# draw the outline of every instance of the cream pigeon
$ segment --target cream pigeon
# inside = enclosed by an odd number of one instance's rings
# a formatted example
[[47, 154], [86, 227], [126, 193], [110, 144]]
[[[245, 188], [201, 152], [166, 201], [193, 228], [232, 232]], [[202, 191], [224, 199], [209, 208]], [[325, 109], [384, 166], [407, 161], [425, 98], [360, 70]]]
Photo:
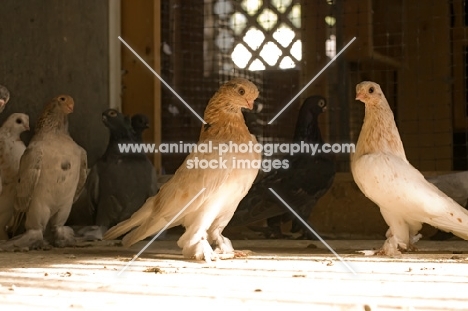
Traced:
[[61, 247], [75, 244], [73, 230], [69, 227], [64, 226], [69, 214], [73, 201], [77, 198], [85, 183], [87, 170], [87, 158], [86, 151], [71, 139], [68, 130], [68, 115], [74, 111], [74, 101], [69, 95], [59, 95], [51, 100], [46, 106], [37, 122], [34, 135], [21, 159], [16, 189], [15, 213], [12, 231], [15, 232], [25, 216], [24, 225], [26, 232], [0, 245], [1, 250], [28, 249], [42, 247], [44, 243], [44, 233], [52, 233], [54, 246]]
[[387, 239], [379, 253], [391, 256], [401, 255], [401, 250], [412, 249], [421, 236], [418, 232], [422, 228], [422, 223], [426, 223], [445, 231], [451, 232], [464, 239], [468, 239], [468, 212], [462, 207], [432, 184], [427, 181], [421, 173], [408, 162], [391, 109], [379, 85], [373, 82], [365, 81], [356, 86], [356, 99], [365, 103], [365, 115], [363, 124], [354, 153], [351, 159], [351, 168], [354, 179], [357, 185], [366, 196], [380, 207], [381, 213], [389, 228], [386, 234]]
[[[1, 85], [0, 86], [0, 114], [4, 110], [10, 98], [10, 93], [8, 89], [5, 86]], [[0, 184], [0, 193], [2, 189], [1, 186], [1, 182]]]
[[14, 209], [14, 202], [16, 193], [15, 186], [21, 157], [26, 149], [26, 146], [20, 138], [21, 133], [29, 130], [29, 116], [22, 113], [12, 113], [0, 128], [0, 173], [2, 184], [2, 191], [0, 197], [0, 240], [7, 240], [8, 236], [6, 230], [6, 226], [12, 218]]
[[[251, 109], [259, 93], [256, 86], [246, 79], [236, 78], [224, 83], [210, 100], [203, 115], [206, 123], [202, 126], [198, 144], [200, 146], [212, 144], [214, 150], [194, 150], [190, 153], [171, 179], [161, 187], [158, 194], [148, 199], [144, 205], [128, 219], [113, 227], [104, 235], [104, 239], [115, 239], [128, 232], [122, 240], [123, 246], [128, 246], [157, 233], [163, 229], [179, 225], [185, 226], [186, 231], [177, 242], [185, 257], [209, 262], [220, 257], [227, 258], [237, 255], [229, 239], [222, 235], [223, 230], [232, 217], [241, 199], [246, 195], [257, 175], [261, 162], [261, 154], [256, 152], [237, 153], [234, 149], [219, 157], [217, 148], [224, 144], [257, 144], [256, 138], [248, 131], [241, 110], [243, 108]], [[207, 168], [200, 163], [208, 164], [209, 160], [212, 164], [212, 168]], [[211, 246], [212, 242], [217, 248], [213, 251]], [[197, 160], [201, 165], [196, 169]], [[240, 161], [244, 163], [236, 166]]]

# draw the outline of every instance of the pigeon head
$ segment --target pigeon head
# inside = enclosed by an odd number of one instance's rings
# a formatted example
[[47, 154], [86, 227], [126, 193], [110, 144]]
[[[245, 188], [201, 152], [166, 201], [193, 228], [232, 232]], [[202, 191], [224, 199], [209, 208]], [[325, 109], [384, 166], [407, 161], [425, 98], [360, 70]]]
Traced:
[[72, 97], [68, 95], [59, 95], [51, 100], [45, 107], [40, 117], [37, 122], [36, 131], [41, 131], [60, 130], [68, 131], [68, 115], [73, 112], [74, 108], [74, 101]]
[[124, 115], [118, 111], [114, 109], [106, 109], [102, 114], [102, 120], [104, 124], [110, 131], [112, 136], [121, 138], [128, 137], [132, 137], [133, 131], [130, 122], [129, 118]]
[[307, 114], [318, 116], [319, 115], [327, 110], [327, 102], [325, 98], [321, 96], [309, 96], [311, 97], [306, 98], [300, 110], [300, 115]]
[[4, 110], [6, 105], [8, 102], [10, 98], [10, 94], [8, 90], [5, 86], [0, 85], [0, 113]]
[[240, 111], [240, 108], [245, 108], [249, 110], [253, 109], [255, 100], [258, 96], [259, 92], [255, 84], [246, 79], [242, 78], [235, 78], [223, 84], [215, 95], [214, 95], [212, 100], [216, 98], [216, 99], [226, 103], [231, 106], [231, 110]]
[[147, 116], [143, 114], [136, 114], [131, 117], [131, 124], [133, 129], [137, 132], [142, 132], [147, 129], [149, 128], [149, 121]]
[[29, 125], [29, 116], [25, 114], [21, 113], [13, 113], [13, 114], [9, 116], [7, 120], [5, 121], [3, 126], [5, 126], [11, 129], [11, 133], [20, 134], [25, 131], [29, 131], [30, 130]]
[[302, 141], [302, 140], [310, 142], [322, 143], [321, 131], [318, 125], [318, 116], [322, 113], [327, 110], [327, 102], [325, 98], [317, 95], [306, 98], [303, 104], [300, 109], [297, 121], [296, 126], [294, 137], [294, 141]]
[[138, 143], [143, 141], [142, 135], [145, 130], [149, 128], [149, 121], [147, 116], [143, 114], [136, 114], [132, 116], [131, 121], [131, 125], [133, 129], [135, 135], [135, 139]]
[[374, 82], [364, 81], [356, 85], [356, 100], [359, 100], [364, 103], [369, 107], [374, 106], [379, 106], [382, 101], [385, 97], [380, 87], [380, 85]]
[[73, 98], [67, 95], [59, 95], [51, 100], [45, 107], [44, 112], [47, 113], [55, 113], [60, 114], [67, 115], [73, 112], [74, 108], [74, 102]]
[[52, 101], [49, 105], [53, 107], [54, 111], [56, 109], [61, 111], [62, 113], [66, 115], [72, 113], [74, 109], [74, 101], [70, 96], [66, 95], [60, 95], [55, 98]]

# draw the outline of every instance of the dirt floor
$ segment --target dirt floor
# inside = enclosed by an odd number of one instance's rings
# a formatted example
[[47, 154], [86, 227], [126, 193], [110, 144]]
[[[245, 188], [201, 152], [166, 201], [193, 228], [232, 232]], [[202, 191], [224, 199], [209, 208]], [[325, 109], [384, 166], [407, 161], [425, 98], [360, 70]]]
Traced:
[[447, 241], [443, 242], [423, 241], [418, 242], [419, 252], [405, 254], [400, 258], [387, 258], [379, 256], [365, 256], [357, 250], [380, 248], [383, 241], [368, 240], [354, 241], [330, 240], [326, 242], [340, 255], [347, 265], [343, 264], [320, 241], [249, 240], [232, 242], [236, 249], [252, 251], [248, 257], [217, 261], [210, 264], [183, 259], [175, 241], [154, 241], [141, 256], [122, 271], [129, 262], [149, 241], [142, 241], [128, 249], [120, 246], [118, 242], [101, 241], [81, 243], [79, 247], [25, 252], [12, 252], [0, 253], [0, 310], [108, 310], [112, 308], [126, 310], [130, 308], [149, 306], [155, 310], [167, 303], [178, 309], [184, 308], [212, 310], [260, 310], [292, 307], [297, 310], [468, 310], [468, 241]]

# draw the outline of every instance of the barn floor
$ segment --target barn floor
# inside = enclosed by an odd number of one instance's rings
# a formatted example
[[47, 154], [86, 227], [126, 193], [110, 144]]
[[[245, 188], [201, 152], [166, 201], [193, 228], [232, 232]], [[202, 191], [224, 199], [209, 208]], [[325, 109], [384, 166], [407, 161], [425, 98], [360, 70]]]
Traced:
[[55, 310], [59, 309], [98, 310], [150, 307], [157, 310], [167, 303], [178, 309], [186, 308], [210, 310], [265, 310], [269, 308], [320, 310], [468, 310], [468, 243], [459, 239], [441, 242], [419, 241], [419, 252], [405, 254], [400, 258], [388, 258], [377, 256], [365, 256], [355, 251], [380, 247], [383, 241], [371, 240], [331, 240], [327, 241], [355, 272], [355, 275], [319, 241], [247, 240], [232, 241], [235, 249], [252, 251], [248, 257], [219, 261], [209, 264], [183, 259], [175, 241], [161, 241], [157, 240], [122, 273], [118, 274], [135, 254], [149, 242], [142, 241], [128, 249], [121, 247], [115, 242], [106, 241], [81, 243], [79, 247], [25, 252], [0, 253], [0, 305], [2, 310]]

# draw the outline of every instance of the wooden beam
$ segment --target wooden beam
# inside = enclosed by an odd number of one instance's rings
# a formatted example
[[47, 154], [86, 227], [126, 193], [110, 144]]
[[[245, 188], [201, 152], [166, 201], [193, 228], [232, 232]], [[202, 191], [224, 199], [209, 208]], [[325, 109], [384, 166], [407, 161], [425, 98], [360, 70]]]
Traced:
[[121, 31], [121, 0], [109, 0], [109, 4], [108, 8], [109, 12], [109, 62], [109, 107], [121, 111], [122, 107], [121, 106], [121, 44], [118, 38]]
[[[154, 62], [153, 67], [156, 72], [161, 73], [161, 4], [160, 0], [154, 0], [154, 4], [153, 33], [153, 38]], [[153, 114], [153, 142], [157, 145], [161, 145], [161, 133], [162, 129], [161, 116], [161, 83], [159, 79], [155, 78], [154, 81]], [[158, 174], [160, 174], [162, 165], [161, 160], [161, 153], [155, 153], [153, 157], [153, 162]]]

